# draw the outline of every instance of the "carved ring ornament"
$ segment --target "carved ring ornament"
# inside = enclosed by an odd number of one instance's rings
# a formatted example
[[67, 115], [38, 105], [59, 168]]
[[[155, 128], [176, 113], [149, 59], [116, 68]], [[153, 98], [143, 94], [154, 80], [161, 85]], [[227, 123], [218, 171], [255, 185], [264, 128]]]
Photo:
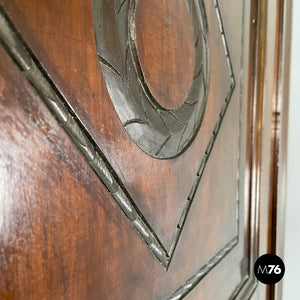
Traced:
[[95, 0], [93, 4], [94, 24], [97, 52], [102, 71], [108, 91], [116, 111], [125, 129], [136, 144], [145, 152], [153, 157], [163, 159], [171, 158], [179, 155], [190, 145], [202, 123], [208, 95], [209, 83], [209, 57], [207, 25], [205, 11], [202, 1], [190, 0], [185, 1], [193, 27], [193, 35], [195, 51], [195, 60], [193, 77], [190, 89], [187, 96], [182, 105], [173, 109], [166, 108], [161, 105], [151, 92], [143, 73], [138, 55], [136, 39], [136, 26], [135, 17], [138, 0], [114, 1], [113, 6], [110, 0]]

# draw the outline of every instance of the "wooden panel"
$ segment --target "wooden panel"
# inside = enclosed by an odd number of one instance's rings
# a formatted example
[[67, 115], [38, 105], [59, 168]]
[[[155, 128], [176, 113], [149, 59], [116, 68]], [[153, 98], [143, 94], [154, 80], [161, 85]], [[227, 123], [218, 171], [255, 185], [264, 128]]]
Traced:
[[[164, 298], [169, 294], [165, 289], [167, 285], [169, 291], [175, 290], [187, 278], [182, 269], [181, 253], [172, 268], [167, 274], [145, 248], [126, 220], [102, 186], [70, 143], [68, 138], [59, 128], [55, 121], [9, 58], [1, 48], [1, 84], [2, 100], [1, 105], [2, 135], [5, 145], [1, 150], [1, 161], [8, 165], [2, 179], [9, 187], [1, 197], [2, 216], [7, 216], [2, 220], [1, 233], [2, 262], [0, 272], [9, 275], [1, 276], [1, 298], [6, 299], [38, 299], [42, 298], [57, 299], [95, 298], [114, 299], [139, 299], [142, 294], [144, 299], [153, 299], [153, 293]], [[42, 171], [44, 176], [35, 176]], [[204, 294], [213, 292], [202, 290]], [[230, 244], [225, 251], [232, 249]], [[217, 257], [212, 263], [219, 262]], [[224, 273], [219, 280], [224, 280]], [[236, 258], [234, 254], [230, 260]]]
[[[264, 2], [212, 1], [166, 2], [158, 15], [151, 15], [151, 10], [163, 3], [131, 0], [119, 1], [96, 0], [92, 3], [88, 1], [38, 1], [2, 0], [0, 23], [1, 52], [0, 73], [2, 134], [5, 145], [1, 146], [3, 186], [7, 183], [0, 218], [1, 253], [0, 275], [7, 272], [9, 276], [0, 276], [0, 290], [2, 298], [128, 299], [209, 299], [249, 298], [255, 287], [252, 269], [253, 260], [257, 255], [258, 219], [261, 157], [267, 153], [270, 140], [262, 143], [262, 121], [270, 123], [263, 113], [262, 86], [258, 84], [264, 75], [264, 36], [266, 9]], [[188, 20], [183, 28], [176, 23], [180, 19]], [[179, 50], [187, 46], [187, 52], [181, 56]], [[155, 59], [149, 61], [149, 53], [154, 53]], [[198, 100], [192, 103], [194, 95]]]
[[[150, 249], [162, 264], [169, 264], [178, 239], [181, 232], [183, 223], [186, 217], [194, 196], [187, 197], [192, 193], [193, 195], [200, 182], [201, 177], [201, 184], [206, 188], [199, 188], [197, 192], [197, 196], [194, 207], [187, 221], [186, 230], [183, 231], [183, 236], [173, 260], [168, 273], [164, 273], [159, 276], [161, 282], [167, 282], [168, 290], [162, 291], [154, 289], [156, 295], [166, 295], [171, 293], [179, 287], [178, 294], [186, 293], [190, 289], [186, 289], [184, 283], [193, 273], [192, 286], [197, 283], [200, 279], [228, 253], [236, 243], [237, 226], [236, 205], [237, 190], [238, 146], [239, 128], [238, 123], [239, 97], [237, 92], [233, 100], [235, 105], [228, 106], [231, 99], [231, 93], [233, 89], [233, 82], [231, 82], [232, 66], [227, 64], [230, 59], [226, 58], [227, 44], [222, 39], [224, 35], [219, 7], [209, 6], [211, 10], [209, 17], [214, 20], [214, 29], [217, 34], [217, 38], [212, 41], [218, 45], [218, 47], [213, 46], [211, 55], [216, 58], [214, 62], [219, 64], [224, 73], [223, 79], [224, 89], [219, 88], [217, 73], [215, 80], [211, 82], [211, 86], [217, 85], [218, 88], [212, 89], [214, 92], [207, 108], [209, 118], [203, 121], [207, 123], [202, 126], [202, 135], [198, 136], [198, 143], [192, 145], [191, 150], [187, 152], [179, 159], [172, 161], [153, 161], [151, 158], [151, 164], [158, 167], [152, 169], [158, 168], [160, 172], [155, 172], [161, 176], [162, 171], [166, 170], [169, 175], [166, 178], [171, 185], [171, 189], [166, 185], [163, 190], [159, 185], [150, 182], [148, 189], [148, 193], [143, 193], [143, 199], [156, 192], [160, 193], [177, 194], [167, 202], [170, 206], [174, 206], [174, 198], [181, 202], [185, 199], [184, 204], [186, 208], [179, 207], [173, 214], [168, 214], [168, 219], [163, 218], [163, 225], [168, 224], [165, 220], [174, 218], [179, 223], [170, 229], [175, 230], [175, 243], [168, 253], [169, 247], [164, 246], [165, 242], [162, 238], [162, 245], [160, 245], [160, 240], [155, 244], [154, 236], [149, 243], [140, 227], [146, 225], [146, 219], [153, 226], [160, 226], [160, 222], [155, 222], [156, 212], [154, 216], [146, 216], [145, 222], [141, 221], [134, 215], [131, 220], [131, 215], [127, 215]], [[61, 112], [57, 117], [69, 134], [79, 149], [97, 173], [93, 151], [89, 151], [89, 138], [85, 139], [79, 131], [79, 125], [75, 125], [72, 117], [66, 116], [67, 112]], [[41, 95], [51, 109], [52, 102], [58, 97], [59, 91], [55, 91], [47, 95], [48, 88], [46, 83], [44, 88], [39, 82], [44, 82], [41, 74], [29, 65], [29, 70], [26, 76]], [[181, 167], [176, 170], [182, 172], [182, 168], [187, 169], [193, 168], [194, 172], [187, 177], [191, 180], [188, 184], [188, 190], [185, 196], [180, 199], [177, 195], [181, 191], [180, 187], [172, 187], [174, 179], [181, 182], [184, 177], [171, 175], [170, 169], [172, 164], [175, 164], [180, 161]], [[135, 158], [136, 165], [127, 164], [125, 169], [120, 171], [129, 170], [131, 175], [134, 170], [131, 166], [135, 168], [138, 163], [144, 163], [148, 158], [145, 154], [138, 152], [143, 159]], [[115, 194], [114, 183], [107, 182], [103, 180], [106, 185], [117, 201], [118, 194]], [[105, 97], [108, 101], [101, 101], [100, 103], [110, 108], [109, 116], [113, 115], [114, 110], [110, 105], [110, 100], [107, 95]], [[136, 186], [146, 183], [145, 178], [141, 178], [141, 171], [140, 169], [138, 175], [141, 179], [133, 181]], [[215, 155], [222, 161], [226, 162], [225, 167], [221, 165], [212, 163]], [[219, 131], [222, 132], [228, 132], [233, 138], [229, 140], [223, 133], [217, 141], [216, 136]], [[58, 82], [65, 82], [68, 87], [70, 79], [65, 80], [57, 79], [55, 71], [51, 76]], [[158, 246], [166, 247], [167, 254], [165, 256], [156, 250]], [[228, 107], [229, 118], [225, 119], [221, 129], [220, 124]], [[133, 192], [133, 199], [140, 208], [139, 199]], [[100, 143], [102, 149], [109, 145], [108, 141]], [[190, 160], [189, 156], [194, 157], [199, 160], [196, 166], [194, 161]], [[132, 156], [132, 145], [126, 153]], [[209, 165], [207, 172], [203, 173], [205, 164]], [[215, 142], [217, 151], [218, 152], [211, 152]], [[122, 276], [114, 279], [116, 282], [120, 282]], [[105, 116], [102, 121], [104, 125], [106, 120], [110, 120]], [[84, 105], [84, 101], [79, 101], [78, 106]], [[160, 204], [159, 210], [162, 212], [164, 207]], [[183, 222], [180, 217], [181, 211], [183, 211]], [[43, 49], [37, 46], [35, 52]], [[199, 225], [199, 217], [204, 221]], [[97, 118], [91, 116], [90, 119], [95, 121]], [[191, 249], [191, 241], [193, 241], [194, 247]], [[125, 186], [128, 181], [129, 175], [125, 181]], [[94, 63], [95, 67], [98, 62], [95, 59]], [[154, 266], [152, 261], [148, 266]], [[209, 232], [209, 236], [202, 233]], [[187, 260], [188, 257], [192, 257], [192, 260]], [[143, 278], [146, 279], [146, 274], [143, 274]], [[52, 62], [57, 64], [57, 59]], [[85, 68], [85, 63], [80, 64]], [[209, 180], [214, 176], [214, 181]], [[18, 11], [14, 7], [12, 11]], [[218, 31], [221, 25], [222, 31]], [[22, 57], [22, 45], [20, 49]], [[191, 153], [196, 151], [198, 155]], [[114, 157], [110, 155], [110, 161]], [[143, 205], [140, 212], [143, 213]], [[222, 214], [219, 213], [222, 206]], [[207, 219], [207, 215], [213, 217]], [[226, 227], [226, 233], [222, 230]], [[134, 255], [131, 259], [137, 259]], [[232, 284], [238, 284], [238, 280]], [[208, 160], [210, 154], [212, 159]], [[131, 193], [130, 186], [129, 184], [129, 192]], [[82, 120], [82, 115], [78, 117]], [[144, 168], [148, 164], [143, 164]], [[215, 190], [215, 186], [220, 187]], [[122, 247], [127, 247], [123, 243]], [[162, 268], [158, 264], [157, 268]], [[25, 28], [25, 25], [19, 28]], [[37, 65], [38, 69], [42, 67]], [[125, 161], [128, 162], [128, 156]], [[177, 235], [176, 230], [180, 232]], [[145, 252], [148, 252], [145, 246]], [[168, 170], [165, 165], [169, 166]], [[111, 153], [119, 153], [115, 151]], [[206, 243], [206, 247], [202, 246]], [[54, 49], [51, 49], [53, 54]], [[166, 214], [164, 211], [164, 218]], [[87, 127], [88, 130], [92, 129]]]
[[[140, 151], [124, 131], [118, 119], [108, 95], [97, 63], [92, 29], [92, 12], [89, 3], [84, 1], [73, 6], [66, 1], [62, 4], [61, 2], [42, 3], [38, 1], [30, 3], [21, 1], [15, 4], [9, 0], [6, 6], [8, 13], [15, 14], [17, 28], [23, 29], [22, 34], [38, 58], [42, 60], [47, 69], [85, 125], [108, 158], [113, 151], [114, 155], [110, 157], [110, 162], [131, 194], [134, 200], [146, 216], [154, 230], [165, 244], [170, 245], [176, 227], [186, 198], [193, 183], [201, 161], [228, 92], [230, 81], [226, 59], [215, 7], [210, 1], [206, 6], [208, 19], [213, 19], [210, 30], [216, 33], [211, 41], [211, 63], [221, 72], [216, 72], [210, 86], [211, 93], [206, 110], [209, 117], [205, 118], [196, 140], [180, 159], [175, 159], [171, 161], [155, 161]], [[81, 12], [82, 22], [67, 22], [67, 20], [79, 18], [75, 15], [71, 18], [63, 18], [64, 13], [71, 12], [76, 13]], [[51, 18], [48, 22], [42, 16], [44, 9]], [[140, 183], [140, 173], [147, 179]], [[127, 161], [136, 162], [128, 168]], [[31, 14], [33, 6], [35, 11], [35, 18]], [[171, 174], [175, 174], [174, 179], [170, 179]], [[86, 80], [81, 81], [83, 73]], [[239, 64], [239, 54], [236, 58]], [[168, 214], [168, 221], [164, 219]], [[58, 43], [61, 47], [55, 47]]]

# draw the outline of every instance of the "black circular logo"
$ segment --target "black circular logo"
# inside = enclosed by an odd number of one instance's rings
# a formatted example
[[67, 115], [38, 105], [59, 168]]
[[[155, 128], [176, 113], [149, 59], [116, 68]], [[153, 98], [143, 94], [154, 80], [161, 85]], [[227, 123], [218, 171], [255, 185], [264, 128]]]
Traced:
[[274, 284], [280, 281], [284, 275], [285, 271], [285, 266], [281, 258], [278, 256], [274, 254], [267, 254], [260, 256], [255, 263], [254, 268], [254, 273], [258, 280], [263, 283], [266, 284]]

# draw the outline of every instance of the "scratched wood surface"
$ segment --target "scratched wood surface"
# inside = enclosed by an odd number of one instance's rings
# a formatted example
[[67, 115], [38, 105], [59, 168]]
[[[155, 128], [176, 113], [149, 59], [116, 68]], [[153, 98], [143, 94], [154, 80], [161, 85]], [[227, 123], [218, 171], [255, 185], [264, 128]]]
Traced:
[[[26, 53], [35, 57], [44, 73], [66, 100], [66, 104], [76, 115], [77, 121], [84, 125], [84, 132], [99, 148], [113, 174], [134, 203], [139, 215], [134, 221], [123, 213], [109, 188], [104, 186], [75, 146], [36, 92], [37, 85], [31, 85], [12, 59], [14, 53], [0, 49], [0, 127], [1, 136], [0, 159], [1, 163], [0, 240], [0, 298], [7, 299], [170, 299], [228, 299], [235, 293], [245, 298], [254, 288], [249, 263], [254, 251], [253, 234], [255, 219], [249, 189], [251, 162], [251, 125], [252, 99], [248, 97], [248, 63], [254, 59], [248, 54], [249, 42], [255, 44], [255, 35], [250, 24], [250, 2], [231, 1], [204, 1], [209, 37], [210, 86], [204, 117], [198, 133], [189, 148], [176, 158], [161, 160], [149, 156], [139, 148], [127, 133], [119, 119], [107, 89], [97, 55], [94, 33], [92, 1], [76, 1], [0, 0], [5, 16], [9, 18], [30, 51]], [[138, 2], [136, 17], [137, 48], [145, 78], [158, 103], [170, 109], [182, 104], [193, 79], [195, 59], [193, 29], [186, 4], [184, 0], [175, 2], [145, 1]], [[137, 225], [142, 218], [167, 252], [168, 263], [165, 267]], [[105, 1], [123, 16], [127, 1]], [[196, 174], [204, 160], [205, 168], [201, 178]], [[196, 181], [196, 188], [191, 205], [187, 204]], [[251, 17], [255, 17], [256, 8], [252, 6]], [[216, 135], [215, 127], [221, 122]]]

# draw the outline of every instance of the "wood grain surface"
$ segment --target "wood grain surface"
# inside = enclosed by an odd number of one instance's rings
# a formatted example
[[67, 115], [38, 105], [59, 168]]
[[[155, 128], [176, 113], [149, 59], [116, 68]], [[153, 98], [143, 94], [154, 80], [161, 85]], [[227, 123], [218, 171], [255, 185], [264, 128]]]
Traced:
[[[210, 73], [210, 83], [206, 109], [200, 129], [191, 145], [180, 156], [170, 159], [155, 159], [141, 150], [124, 129], [108, 91], [98, 59], [94, 30], [92, 1], [76, 1], [0, 0], [5, 16], [13, 23], [18, 34], [13, 35], [23, 45], [25, 53], [38, 63], [42, 76], [51, 81], [51, 88], [62, 97], [68, 110], [74, 114], [74, 122], [82, 125], [83, 134], [97, 146], [110, 171], [133, 202], [140, 216], [167, 252], [168, 265], [163, 266], [133, 221], [123, 213], [107, 184], [92, 170], [93, 166], [76, 147], [57, 120], [44, 104], [43, 95], [37, 95], [38, 85], [27, 80], [26, 70], [21, 71], [13, 60], [15, 53], [8, 51], [2, 39], [0, 51], [0, 248], [0, 299], [171, 299], [210, 299], [249, 298], [255, 287], [251, 266], [258, 249], [258, 213], [260, 199], [255, 191], [260, 191], [258, 150], [262, 139], [260, 125], [263, 120], [269, 124], [260, 110], [263, 104], [262, 87], [256, 88], [261, 76], [253, 76], [264, 66], [259, 60], [263, 54], [261, 29], [263, 20], [262, 3], [255, 5], [253, 1], [202, 1], [207, 19]], [[193, 30], [186, 2], [181, 1], [139, 1], [136, 14], [137, 46], [145, 78], [160, 105], [173, 108], [181, 104], [193, 79], [195, 58]], [[129, 4], [125, 1], [106, 2], [107, 8], [121, 11]], [[262, 152], [264, 163], [269, 152], [269, 141]], [[188, 208], [183, 223], [180, 216]], [[178, 229], [181, 234], [173, 245]]]
[[[178, 221], [179, 216], [178, 212], [183, 206], [183, 201], [187, 196], [214, 127], [219, 114], [219, 110], [226, 96], [227, 89], [230, 84], [225, 60], [220, 36], [215, 7], [211, 3], [206, 4], [207, 17], [214, 20], [211, 24], [211, 31], [218, 33], [211, 40], [211, 61], [218, 69], [222, 67], [222, 71], [214, 73], [215, 80], [211, 80], [211, 85], [207, 108], [207, 116], [204, 120], [200, 131], [195, 141], [187, 151], [178, 159], [162, 161], [154, 160], [139, 149], [126, 133], [116, 114], [106, 89], [97, 60], [93, 31], [91, 3], [85, 1], [73, 3], [67, 1], [46, 3], [33, 0], [29, 3], [21, 2], [4, 1], [5, 7], [19, 30], [23, 29], [21, 33], [37, 57], [41, 61], [69, 102], [101, 148], [105, 155], [110, 158], [110, 162], [136, 202], [143, 212], [148, 220], [152, 220], [151, 225], [155, 231], [166, 245], [171, 243], [173, 231]], [[239, 64], [238, 55], [233, 54]], [[141, 174], [144, 179], [141, 183]]]
[[166, 1], [155, 0], [153, 1], [138, 1], [136, 13], [136, 30], [137, 48], [140, 61], [145, 78], [154, 97], [163, 107], [170, 108], [175, 108], [183, 104], [188, 94], [191, 87], [194, 74], [195, 60], [195, 43], [193, 35], [193, 30], [191, 18], [185, 1], [174, 1], [170, 0]]

